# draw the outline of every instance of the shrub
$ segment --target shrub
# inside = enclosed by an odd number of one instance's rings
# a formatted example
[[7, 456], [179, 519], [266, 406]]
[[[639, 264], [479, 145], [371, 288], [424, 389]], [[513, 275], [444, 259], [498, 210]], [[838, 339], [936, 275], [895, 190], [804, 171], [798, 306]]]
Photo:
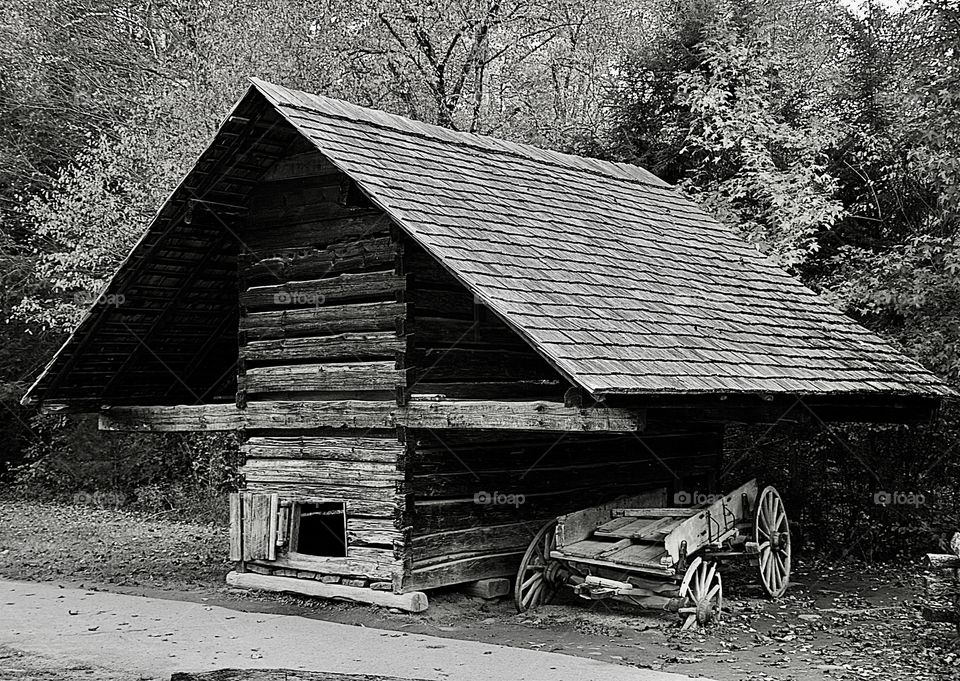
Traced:
[[236, 436], [231, 433], [203, 434], [197, 433], [144, 435], [98, 431], [96, 417], [62, 417], [40, 416], [33, 422], [39, 439], [27, 449], [26, 461], [13, 470], [13, 489], [21, 496], [66, 501], [102, 507], [127, 506], [153, 512], [169, 512], [199, 520], [224, 520], [226, 513], [225, 494], [238, 487], [240, 458]]

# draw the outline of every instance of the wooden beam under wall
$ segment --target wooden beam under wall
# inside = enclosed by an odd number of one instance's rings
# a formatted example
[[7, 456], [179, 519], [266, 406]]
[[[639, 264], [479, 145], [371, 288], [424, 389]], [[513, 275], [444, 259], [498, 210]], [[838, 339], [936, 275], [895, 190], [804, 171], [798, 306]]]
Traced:
[[335, 427], [340, 428], [392, 428], [403, 426], [415, 428], [509, 430], [568, 432], [594, 431], [615, 432], [636, 432], [644, 429], [645, 415], [643, 410], [596, 407], [585, 408], [565, 407], [562, 403], [542, 401], [504, 402], [485, 400], [424, 400], [413, 398], [403, 407], [387, 401], [342, 400], [338, 401], [277, 401], [251, 402], [241, 411], [233, 404], [118, 407], [106, 408], [100, 412], [100, 430], [151, 432], [210, 431]]
[[414, 591], [398, 594], [366, 588], [346, 586], [341, 584], [328, 584], [312, 580], [247, 573], [230, 572], [227, 576], [227, 582], [230, 586], [242, 588], [308, 595], [316, 597], [357, 602], [404, 610], [410, 612], [422, 612], [428, 608], [427, 596], [421, 592]]

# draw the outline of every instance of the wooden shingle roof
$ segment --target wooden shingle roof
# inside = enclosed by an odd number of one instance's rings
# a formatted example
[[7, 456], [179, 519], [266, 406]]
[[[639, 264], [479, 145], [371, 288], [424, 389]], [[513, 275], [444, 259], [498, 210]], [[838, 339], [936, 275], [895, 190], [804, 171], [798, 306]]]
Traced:
[[432, 126], [320, 96], [293, 91], [255, 79], [254, 85], [292, 125], [363, 189], [376, 204], [571, 380], [593, 393], [613, 395], [739, 393], [810, 395], [896, 395], [949, 396], [953, 392], [924, 368], [848, 318], [764, 258], [736, 232], [714, 220], [684, 194], [639, 167], [568, 155]]

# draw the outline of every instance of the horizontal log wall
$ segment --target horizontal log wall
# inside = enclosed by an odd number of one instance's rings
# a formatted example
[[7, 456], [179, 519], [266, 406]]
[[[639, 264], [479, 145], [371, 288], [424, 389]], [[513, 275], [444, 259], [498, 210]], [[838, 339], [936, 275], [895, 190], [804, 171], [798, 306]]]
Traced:
[[308, 556], [303, 554], [282, 553], [276, 561], [258, 561], [261, 567], [286, 571], [293, 570], [314, 575], [335, 575], [372, 582], [387, 581], [399, 591], [404, 552], [405, 503], [402, 493], [403, 482], [404, 448], [399, 442], [395, 431], [380, 431], [380, 435], [367, 431], [316, 431], [301, 435], [289, 435], [266, 431], [249, 438], [241, 448], [247, 459], [241, 469], [247, 491], [258, 493], [277, 493], [282, 501], [301, 502], [341, 502], [345, 504], [347, 545], [346, 558]]
[[240, 237], [243, 250], [239, 260], [240, 300], [240, 365], [237, 404], [278, 398], [295, 399], [300, 392], [310, 399], [364, 397], [380, 393], [383, 400], [394, 400], [398, 386], [405, 385], [405, 373], [396, 368], [397, 354], [407, 347], [401, 332], [407, 306], [402, 300], [406, 279], [397, 273], [398, 245], [385, 215], [365, 201], [345, 175], [339, 172], [317, 151], [293, 154], [275, 165], [252, 192], [248, 222]]
[[701, 427], [684, 432], [641, 435], [581, 434], [540, 435], [528, 433], [445, 431], [410, 431], [407, 446], [408, 469], [406, 478], [412, 524], [404, 589], [426, 589], [510, 573], [516, 570], [523, 552], [538, 528], [555, 516], [608, 501], [620, 495], [665, 486], [671, 493], [711, 474], [716, 468], [722, 448], [722, 431], [716, 427]]
[[[317, 152], [296, 154], [278, 163], [254, 190], [249, 222], [241, 238], [245, 250], [240, 259], [240, 368], [237, 422], [252, 435], [242, 447], [246, 460], [242, 470], [248, 492], [279, 493], [281, 500], [296, 502], [344, 502], [346, 513], [347, 554], [345, 558], [307, 556], [299, 553], [282, 553], [276, 561], [261, 561], [253, 568], [284, 576], [320, 579], [354, 585], [399, 588], [404, 552], [403, 448], [391, 423], [398, 387], [405, 384], [405, 373], [397, 368], [397, 357], [406, 347], [403, 331], [405, 278], [397, 273], [398, 245], [382, 213], [365, 203], [348, 181]], [[316, 428], [327, 421], [336, 428]]]

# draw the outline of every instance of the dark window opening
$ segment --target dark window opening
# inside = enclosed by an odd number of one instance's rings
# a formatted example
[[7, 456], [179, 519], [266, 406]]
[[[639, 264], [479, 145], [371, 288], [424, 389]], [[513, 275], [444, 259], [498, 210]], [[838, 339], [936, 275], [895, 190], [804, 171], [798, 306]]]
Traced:
[[296, 552], [309, 555], [331, 557], [346, 557], [346, 547], [345, 507], [343, 503], [328, 502], [326, 503], [302, 503], [297, 505], [297, 513], [298, 517], [296, 543]]

